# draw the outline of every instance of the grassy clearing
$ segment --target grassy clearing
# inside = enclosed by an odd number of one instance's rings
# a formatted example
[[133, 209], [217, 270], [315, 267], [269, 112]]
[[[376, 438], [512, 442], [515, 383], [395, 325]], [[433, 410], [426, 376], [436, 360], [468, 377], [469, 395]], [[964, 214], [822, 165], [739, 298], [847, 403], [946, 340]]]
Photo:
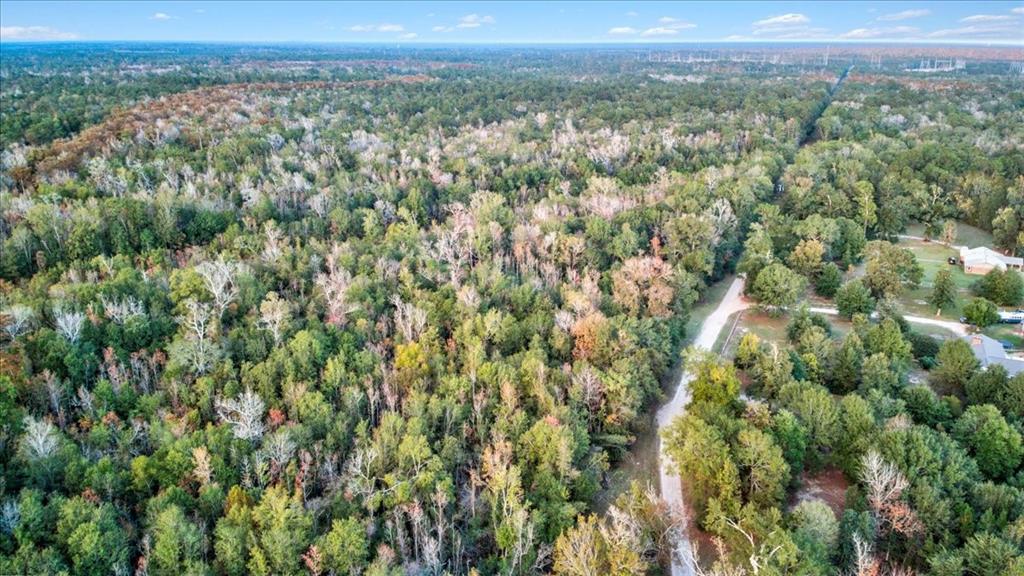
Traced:
[[[786, 341], [786, 327], [789, 321], [789, 315], [773, 317], [753, 309], [748, 309], [734, 314], [717, 340], [713, 350], [726, 358], [733, 358], [740, 341], [745, 333], [752, 332], [766, 342], [777, 342], [781, 343]], [[735, 322], [736, 327], [730, 339], [728, 335]]]
[[[993, 242], [993, 238], [991, 233], [962, 222], [957, 222], [957, 236], [953, 243], [956, 245], [966, 245], [972, 248], [979, 246], [992, 246]], [[906, 233], [908, 235], [923, 237], [925, 225], [919, 223], [908, 225]]]
[[947, 258], [958, 256], [958, 251], [937, 243], [912, 240], [902, 240], [899, 245], [913, 252], [924, 272], [921, 285], [917, 289], [906, 291], [899, 299], [899, 303], [908, 315], [928, 317], [935, 316], [936, 310], [928, 301], [931, 294], [936, 274], [945, 269], [951, 272], [953, 281], [958, 289], [959, 303], [955, 306], [943, 309], [940, 317], [949, 320], [957, 320], [960, 316], [960, 307], [972, 297], [970, 287], [981, 276], [965, 274], [960, 266], [950, 265]]

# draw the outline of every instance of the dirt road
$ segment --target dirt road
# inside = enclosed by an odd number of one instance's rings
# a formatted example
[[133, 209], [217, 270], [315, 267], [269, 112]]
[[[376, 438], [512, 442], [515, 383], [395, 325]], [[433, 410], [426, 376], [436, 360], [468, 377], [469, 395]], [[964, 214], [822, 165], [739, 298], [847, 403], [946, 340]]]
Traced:
[[[691, 396], [689, 385], [693, 375], [683, 370], [674, 395], [671, 400], [660, 408], [656, 417], [659, 436], [659, 464], [661, 495], [671, 509], [685, 517], [682, 488], [680, 477], [675, 472], [675, 466], [664, 453], [660, 438], [660, 434], [678, 417], [684, 415]], [[750, 304], [742, 298], [744, 279], [738, 276], [733, 282], [718, 306], [703, 323], [692, 345], [699, 349], [710, 350], [733, 313], [746, 309]], [[695, 572], [691, 560], [693, 554], [692, 545], [684, 528], [672, 566], [671, 576], [694, 576]]]
[[[968, 334], [967, 330], [967, 326], [959, 322], [943, 320], [934, 318], [911, 316], [904, 316], [904, 319], [911, 323], [930, 325], [944, 328], [959, 336], [964, 336]], [[808, 309], [812, 312], [828, 315], [838, 315], [838, 311], [834, 308], [816, 307], [812, 307]]]

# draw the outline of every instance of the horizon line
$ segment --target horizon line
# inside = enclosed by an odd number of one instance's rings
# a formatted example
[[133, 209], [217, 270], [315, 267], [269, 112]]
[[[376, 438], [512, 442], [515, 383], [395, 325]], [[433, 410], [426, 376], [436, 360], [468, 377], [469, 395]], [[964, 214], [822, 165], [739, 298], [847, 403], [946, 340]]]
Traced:
[[169, 40], [109, 39], [64, 39], [56, 40], [0, 39], [0, 45], [63, 45], [116, 43], [139, 44], [256, 45], [326, 45], [391, 46], [488, 46], [492, 47], [511, 46], [657, 46], [716, 44], [799, 45], [814, 44], [867, 45], [917, 45], [936, 46], [1009, 47], [1024, 48], [1024, 40], [1002, 40], [980, 41], [971, 40], [881, 39], [781, 39], [775, 40], [739, 39], [689, 40], [616, 40], [564, 41], [551, 40], [465, 41], [450, 42], [436, 41], [418, 41], [414, 39], [390, 41], [376, 40]]

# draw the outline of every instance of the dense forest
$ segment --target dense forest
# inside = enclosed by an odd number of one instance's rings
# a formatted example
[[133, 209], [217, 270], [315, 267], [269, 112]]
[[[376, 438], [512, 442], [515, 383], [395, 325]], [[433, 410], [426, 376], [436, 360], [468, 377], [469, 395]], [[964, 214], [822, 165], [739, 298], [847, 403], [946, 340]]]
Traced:
[[[369, 574], [661, 574], [669, 567], [677, 538], [688, 529], [649, 484], [622, 486], [610, 508], [597, 515], [593, 503], [671, 388], [693, 308], [726, 274], [745, 273], [748, 296], [770, 314], [789, 316], [783, 342], [744, 335], [734, 359], [690, 352], [693, 402], [663, 441], [682, 475], [697, 528], [717, 542], [697, 567], [706, 574], [878, 574], [995, 575], [1024, 573], [1024, 376], [980, 367], [967, 342], [921, 334], [901, 314], [899, 295], [927, 280], [913, 255], [893, 242], [915, 224], [936, 240], [955, 233], [956, 221], [991, 233], [996, 250], [1024, 256], [1024, 88], [994, 63], [923, 82], [896, 65], [863, 73], [839, 57], [829, 67], [731, 63], [688, 65], [645, 61], [630, 52], [540, 49], [418, 50], [170, 45], [4, 47], [0, 74], [0, 574]], [[794, 499], [804, 474], [832, 470], [849, 482], [841, 515], [821, 502]], [[1020, 305], [1019, 274], [1012, 272], [977, 285], [977, 304]], [[850, 326], [840, 330], [799, 303], [810, 298], [833, 299]], [[959, 297], [935, 288], [937, 307], [952, 307]]]

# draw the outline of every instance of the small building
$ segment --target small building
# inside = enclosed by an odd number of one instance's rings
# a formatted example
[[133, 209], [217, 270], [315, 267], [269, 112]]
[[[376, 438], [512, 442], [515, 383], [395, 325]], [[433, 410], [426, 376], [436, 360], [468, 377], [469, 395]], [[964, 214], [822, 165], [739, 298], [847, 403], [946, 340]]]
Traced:
[[1009, 357], [1000, 342], [982, 334], [975, 334], [962, 337], [969, 343], [974, 354], [983, 369], [996, 365], [1002, 365], [1011, 378], [1019, 373], [1024, 372], [1024, 359]]
[[1021, 270], [1024, 266], [1024, 258], [1006, 256], [986, 247], [980, 247], [969, 249], [965, 246], [960, 248], [960, 259], [965, 273], [983, 275], [995, 269], [1004, 271], [1008, 269]]

